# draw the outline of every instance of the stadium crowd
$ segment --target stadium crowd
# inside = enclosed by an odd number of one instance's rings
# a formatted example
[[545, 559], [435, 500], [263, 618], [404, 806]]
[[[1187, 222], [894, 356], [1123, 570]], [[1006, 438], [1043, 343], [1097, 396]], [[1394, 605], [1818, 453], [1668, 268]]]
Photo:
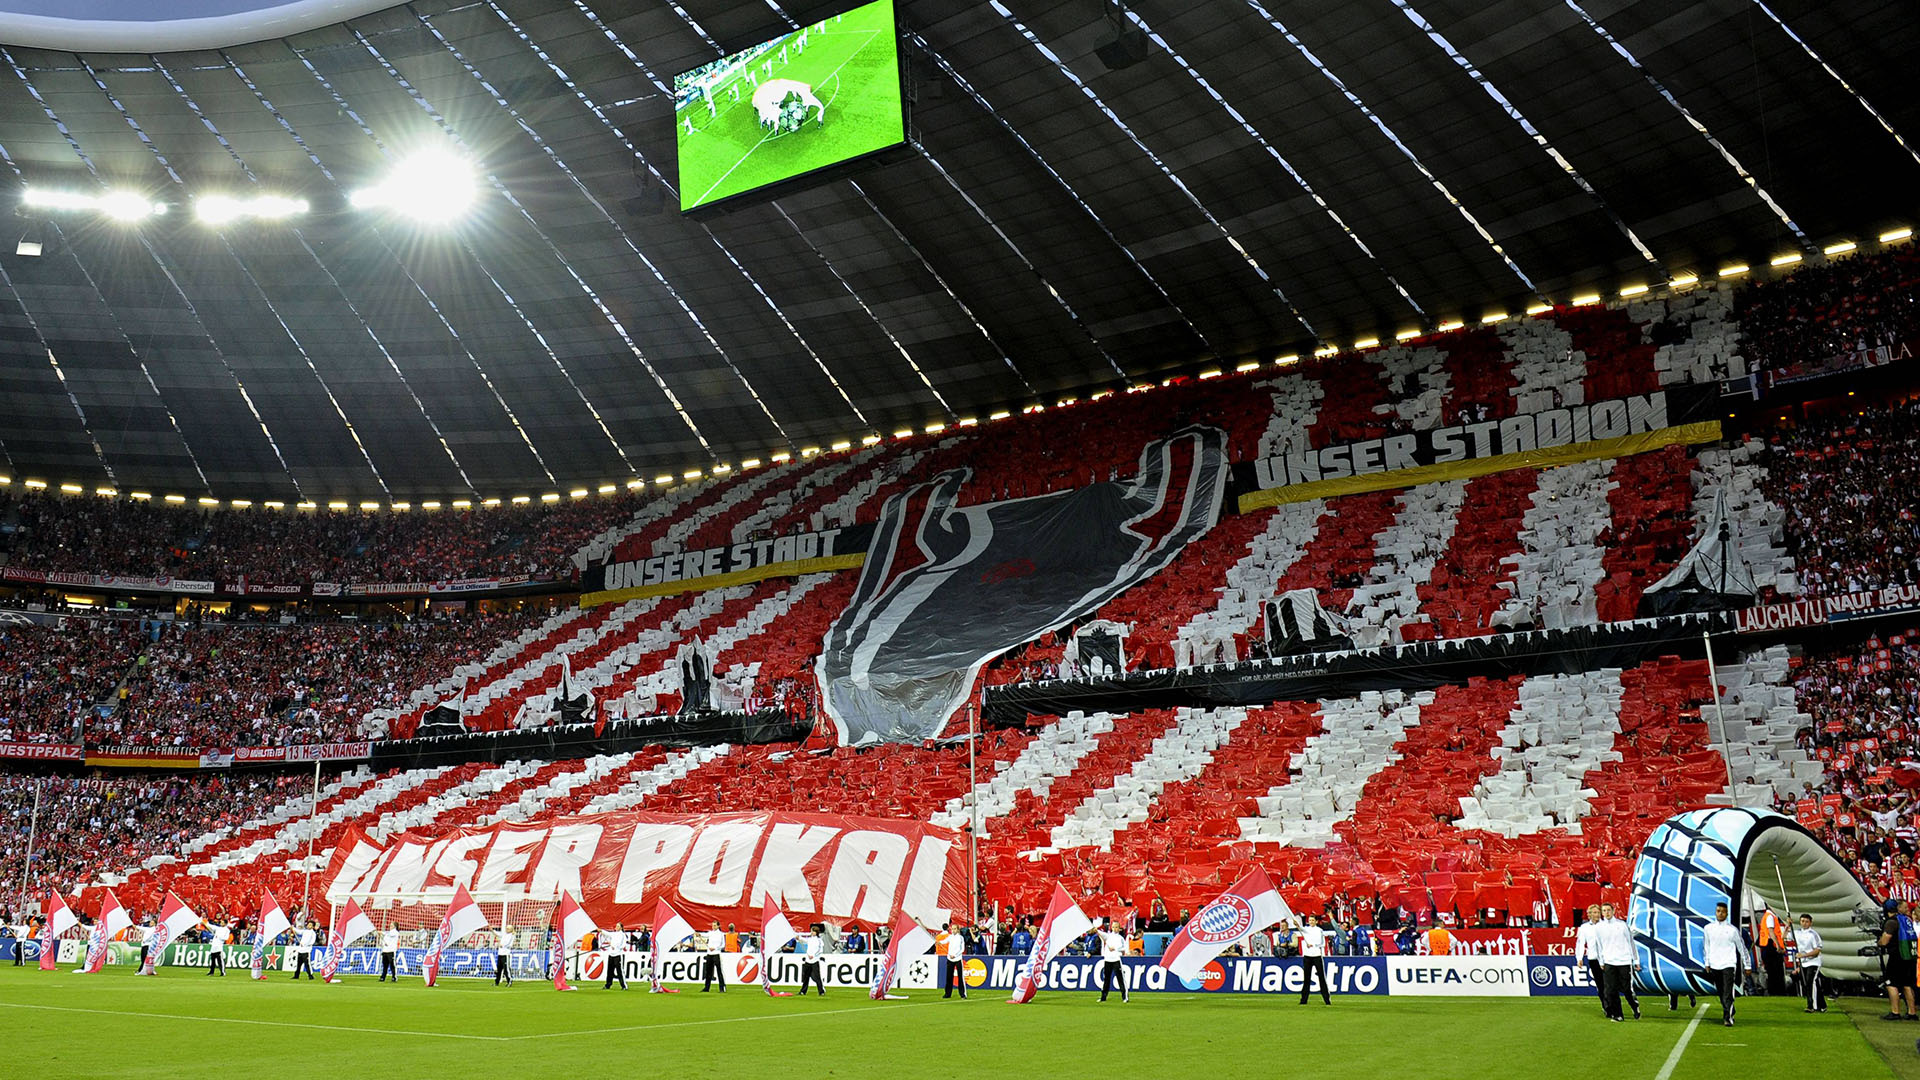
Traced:
[[360, 720], [369, 709], [403, 700], [413, 688], [447, 676], [458, 665], [480, 661], [501, 640], [530, 624], [535, 611], [382, 622], [218, 627], [106, 618], [67, 618], [59, 628], [16, 626], [0, 629], [0, 741], [126, 746], [207, 748], [291, 745], [361, 738]]
[[1837, 356], [1887, 346], [1913, 346], [1920, 338], [1920, 249], [1911, 242], [1879, 253], [1850, 255], [1819, 265], [1799, 268], [1787, 278], [1750, 284], [1740, 293], [1739, 316], [1745, 353], [1754, 369], [1790, 374], [1803, 370], [1812, 375]]
[[1811, 420], [1774, 431], [1766, 443], [1767, 496], [1785, 512], [1788, 546], [1795, 558], [1803, 597], [1831, 596], [1920, 581], [1920, 522], [1911, 493], [1920, 489], [1920, 399]]
[[0, 490], [0, 563], [21, 570], [123, 575], [268, 584], [418, 582], [515, 575], [563, 577], [572, 574], [571, 556], [591, 537], [630, 518], [641, 498], [628, 494], [482, 508], [406, 512], [202, 507], [153, 501]]

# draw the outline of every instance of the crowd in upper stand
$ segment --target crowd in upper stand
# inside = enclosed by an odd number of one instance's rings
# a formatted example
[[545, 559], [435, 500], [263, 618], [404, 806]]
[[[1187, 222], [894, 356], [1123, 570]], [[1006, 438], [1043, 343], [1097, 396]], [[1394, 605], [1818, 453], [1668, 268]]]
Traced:
[[[120, 777], [40, 777], [0, 774], [0, 897], [23, 897], [29, 883], [41, 890], [54, 887], [70, 893], [92, 880], [106, 867], [133, 867], [152, 855], [175, 854], [182, 845], [212, 829], [236, 826], [274, 805], [311, 790], [310, 774], [234, 773], [209, 775], [184, 774]], [[31, 868], [26, 868], [30, 832], [33, 846]]]
[[1920, 726], [1920, 627], [1854, 645], [1813, 652], [1802, 659], [1795, 674], [1796, 702], [1814, 721], [1799, 733], [1801, 745], [1823, 757], [1826, 773], [1821, 783], [1805, 782], [1799, 792], [1779, 797], [1775, 807], [1812, 825], [1831, 848], [1843, 856], [1876, 896], [1920, 900], [1920, 874], [1914, 859], [1920, 852]]
[[249, 508], [211, 509], [147, 500], [0, 491], [0, 561], [17, 569], [175, 578], [232, 582], [243, 576], [257, 584], [420, 582], [526, 574], [564, 577], [572, 573], [571, 556], [591, 537], [630, 518], [640, 501], [626, 494], [484, 508], [402, 512]]
[[1789, 549], [1794, 555], [1803, 596], [1830, 596], [1920, 581], [1920, 525], [1914, 493], [1920, 491], [1920, 404], [1919, 400], [1885, 407], [1874, 407], [1783, 428], [1769, 435], [1766, 452], [1768, 497], [1785, 511]]
[[1744, 352], [1753, 368], [1788, 374], [1818, 371], [1821, 365], [1838, 355], [1887, 346], [1913, 346], [1920, 342], [1920, 247], [1911, 242], [1878, 253], [1852, 255], [1815, 266], [1803, 267], [1783, 279], [1751, 284], [1741, 292], [1739, 313]]
[[193, 748], [293, 745], [364, 738], [359, 721], [369, 709], [401, 699], [415, 687], [446, 676], [456, 666], [481, 660], [499, 640], [529, 625], [532, 612], [400, 622], [307, 624], [296, 627], [195, 627], [171, 623], [69, 618], [58, 628], [8, 627], [0, 631], [0, 741]]

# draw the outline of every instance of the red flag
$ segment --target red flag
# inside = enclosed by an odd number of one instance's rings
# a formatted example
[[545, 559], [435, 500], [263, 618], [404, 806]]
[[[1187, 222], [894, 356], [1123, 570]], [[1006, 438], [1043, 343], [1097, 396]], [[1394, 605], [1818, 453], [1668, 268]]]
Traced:
[[111, 939], [132, 925], [131, 917], [110, 890], [105, 890], [99, 915], [95, 922], [82, 969], [86, 973], [98, 973], [106, 964]]
[[441, 956], [445, 950], [475, 931], [489, 925], [486, 918], [463, 884], [457, 884], [454, 896], [422, 962], [422, 974], [428, 987], [435, 985]]
[[662, 899], [657, 902], [655, 921], [649, 958], [649, 978], [652, 993], [671, 993], [678, 992], [663, 985], [660, 979], [660, 966], [663, 955], [692, 936], [694, 932], [690, 924], [666, 900]]
[[769, 996], [788, 996], [774, 991], [771, 981], [771, 957], [797, 938], [797, 933], [789, 920], [770, 893], [763, 906], [761, 925], [760, 957], [761, 979], [763, 988]]
[[356, 902], [349, 898], [343, 907], [336, 909], [328, 940], [328, 953], [319, 976], [323, 982], [330, 983], [335, 982], [335, 975], [343, 959], [346, 947], [360, 938], [374, 932], [376, 928], [372, 921], [360, 910]]
[[889, 991], [897, 978], [898, 966], [901, 961], [922, 955], [934, 946], [935, 940], [934, 934], [923, 927], [903, 910], [896, 919], [883, 961], [870, 992], [870, 999], [880, 1000], [890, 997]]
[[292, 926], [291, 922], [284, 913], [270, 889], [263, 889], [256, 926], [256, 938], [251, 958], [251, 977], [256, 980], [264, 979], [266, 949], [269, 943]]
[[57, 968], [58, 938], [78, 923], [78, 918], [58, 891], [49, 894], [41, 935], [40, 968], [44, 971], [53, 971]]
[[147, 943], [146, 959], [139, 974], [150, 975], [154, 973], [161, 954], [174, 939], [200, 922], [200, 918], [170, 890], [165, 895], [160, 915]]
[[555, 952], [550, 959], [553, 969], [553, 979], [556, 990], [568, 990], [573, 989], [565, 980], [565, 961], [567, 948], [572, 943], [580, 941], [597, 929], [593, 919], [589, 916], [570, 893], [563, 892], [559, 903], [554, 925], [558, 940]]
[[1045, 973], [1047, 963], [1062, 952], [1066, 946], [1092, 928], [1094, 924], [1058, 882], [1047, 913], [1036, 935], [1028, 961], [1016, 977], [1014, 991], [1008, 1003], [1023, 1004], [1032, 1000]]

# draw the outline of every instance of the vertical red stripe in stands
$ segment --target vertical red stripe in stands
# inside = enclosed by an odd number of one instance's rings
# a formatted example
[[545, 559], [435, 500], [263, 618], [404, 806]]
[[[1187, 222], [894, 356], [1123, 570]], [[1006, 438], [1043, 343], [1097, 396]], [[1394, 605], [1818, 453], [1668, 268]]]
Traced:
[[1429, 615], [1439, 637], [1473, 636], [1489, 632], [1489, 620], [1511, 595], [1498, 586], [1513, 577], [1513, 567], [1501, 560], [1520, 551], [1522, 518], [1538, 485], [1538, 470], [1521, 469], [1469, 479], [1453, 537], [1435, 567], [1428, 583], [1417, 586], [1422, 611]]

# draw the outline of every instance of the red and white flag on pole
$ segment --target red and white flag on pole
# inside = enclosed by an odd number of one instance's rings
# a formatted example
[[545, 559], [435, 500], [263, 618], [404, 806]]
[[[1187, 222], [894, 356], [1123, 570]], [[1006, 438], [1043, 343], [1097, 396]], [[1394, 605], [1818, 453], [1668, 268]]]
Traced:
[[554, 928], [557, 938], [550, 961], [555, 989], [564, 991], [574, 989], [567, 982], [565, 976], [566, 953], [570, 944], [580, 941], [597, 930], [596, 924], [570, 893], [563, 892], [555, 915]]
[[1245, 939], [1248, 935], [1294, 917], [1294, 913], [1280, 895], [1264, 869], [1256, 867], [1225, 892], [1195, 913], [1187, 924], [1169, 943], [1158, 964], [1183, 981], [1195, 979], [1206, 965], [1229, 947]]
[[1048, 962], [1061, 954], [1066, 946], [1090, 930], [1095, 925], [1057, 881], [1056, 886], [1046, 915], [1037, 933], [1027, 962], [1016, 976], [1014, 990], [1008, 1002], [1022, 1005], [1032, 1000], [1044, 978]]
[[445, 950], [472, 933], [489, 925], [486, 917], [463, 884], [458, 884], [442, 922], [430, 944], [422, 962], [422, 972], [426, 985], [430, 987], [435, 985], [442, 955]]
[[663, 985], [660, 978], [661, 963], [665, 953], [677, 947], [695, 934], [693, 928], [666, 900], [662, 899], [657, 903], [655, 920], [649, 955], [649, 979], [652, 993], [677, 993], [678, 991]]
[[881, 1000], [892, 996], [889, 992], [897, 980], [899, 964], [924, 954], [935, 945], [935, 935], [902, 910], [897, 917], [882, 964], [870, 989], [870, 999]]
[[159, 917], [148, 938], [146, 957], [139, 974], [153, 975], [161, 955], [170, 942], [181, 934], [199, 924], [201, 918], [169, 890], [165, 895]]
[[59, 937], [78, 924], [78, 916], [73, 912], [59, 892], [50, 893], [45, 909], [40, 942], [40, 968], [44, 971], [54, 971], [57, 967]]
[[256, 937], [251, 958], [251, 978], [262, 981], [265, 977], [264, 969], [268, 944], [292, 926], [290, 919], [284, 913], [270, 889], [263, 889], [256, 926]]
[[797, 938], [798, 934], [773, 897], [769, 894], [763, 906], [760, 940], [760, 972], [763, 989], [770, 996], [790, 996], [773, 989], [770, 975], [772, 957]]
[[320, 973], [323, 982], [332, 983], [344, 957], [345, 949], [355, 941], [376, 931], [376, 927], [372, 920], [361, 911], [355, 901], [349, 898], [345, 905], [335, 910], [333, 922], [328, 936], [328, 952]]
[[132, 925], [131, 917], [110, 890], [104, 890], [99, 916], [96, 918], [81, 971], [92, 974], [100, 972], [106, 964], [111, 940]]

